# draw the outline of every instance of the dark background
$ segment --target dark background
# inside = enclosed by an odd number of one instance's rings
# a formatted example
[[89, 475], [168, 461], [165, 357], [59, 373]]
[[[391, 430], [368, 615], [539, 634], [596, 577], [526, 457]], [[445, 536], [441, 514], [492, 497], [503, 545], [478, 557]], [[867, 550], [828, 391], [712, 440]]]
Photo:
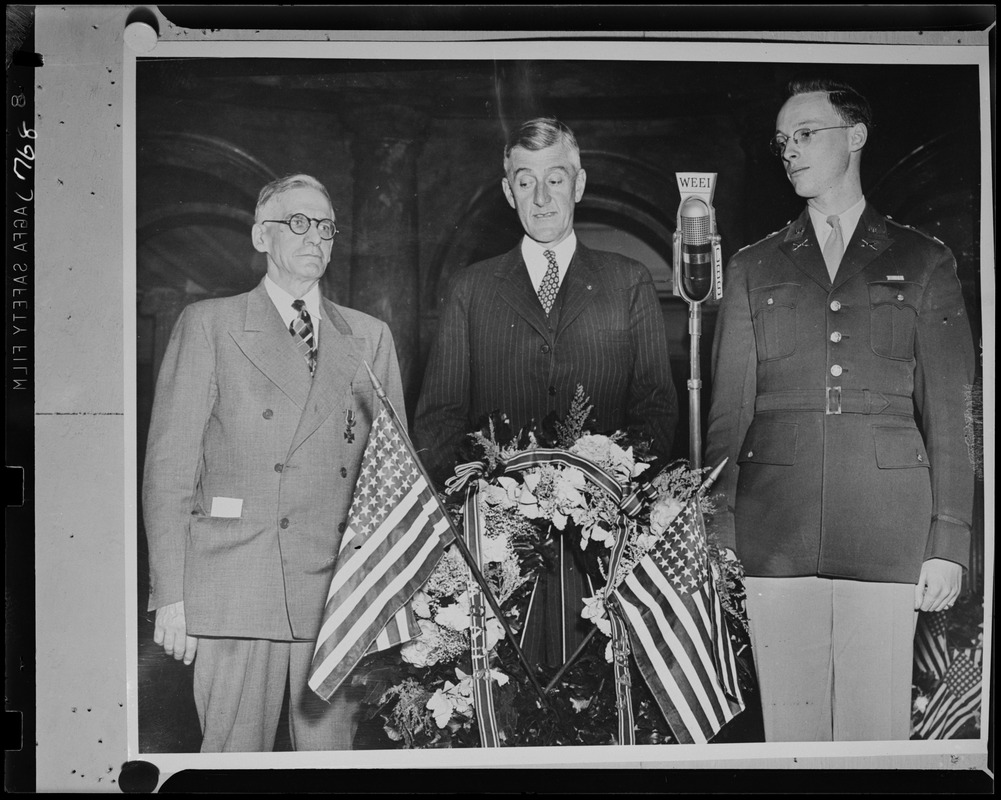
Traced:
[[[309, 172], [325, 184], [333, 197], [339, 234], [321, 288], [331, 299], [383, 318], [393, 329], [404, 375], [408, 415], [412, 415], [448, 278], [470, 263], [511, 249], [522, 231], [500, 190], [502, 152], [506, 131], [531, 115], [554, 114], [576, 131], [589, 181], [575, 218], [582, 240], [601, 249], [619, 249], [643, 258], [658, 281], [682, 415], [674, 456], [688, 457], [687, 387], [688, 367], [687, 304], [670, 293], [671, 242], [679, 200], [674, 172], [717, 172], [715, 207], [725, 262], [737, 250], [782, 227], [803, 209], [767, 146], [788, 80], [806, 73], [848, 79], [871, 100], [876, 117], [863, 160], [863, 189], [876, 209], [944, 241], [955, 252], [976, 342], [980, 342], [980, 142], [982, 125], [977, 67], [959, 66], [696, 62], [211, 59], [138, 59], [137, 65], [137, 176], [138, 464], [142, 465], [156, 372], [173, 323], [187, 302], [250, 290], [264, 275], [265, 261], [251, 246], [250, 233], [257, 192], [270, 179], [293, 172]], [[181, 752], [198, 748], [197, 726], [184, 673], [149, 647], [151, 614], [140, 619], [140, 746], [144, 751]], [[711, 392], [708, 363], [716, 309], [706, 305], [703, 350], [703, 415]], [[146, 606], [145, 544], [140, 526], [138, 607]], [[972, 576], [975, 591], [982, 581], [982, 544]]]

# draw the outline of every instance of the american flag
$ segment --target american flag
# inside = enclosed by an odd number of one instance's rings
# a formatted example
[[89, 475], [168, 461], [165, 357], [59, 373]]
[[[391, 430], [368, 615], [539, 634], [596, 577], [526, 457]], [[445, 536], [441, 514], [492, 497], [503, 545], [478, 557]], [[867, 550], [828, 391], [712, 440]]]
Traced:
[[981, 695], [981, 670], [971, 657], [961, 651], [957, 651], [943, 679], [933, 695], [915, 732], [921, 739], [949, 739], [956, 735], [967, 722], [979, 719]]
[[915, 638], [914, 664], [917, 671], [932, 675], [940, 680], [945, 674], [949, 666], [946, 616], [947, 612], [943, 611], [935, 612], [920, 612]]
[[610, 597], [625, 621], [636, 663], [679, 743], [705, 743], [712, 739], [723, 726], [743, 710], [744, 704], [737, 681], [737, 667], [725, 617], [714, 582], [705, 541], [705, 531], [701, 513], [693, 499], [673, 521], [657, 544], [639, 561]]
[[382, 409], [371, 429], [326, 603], [307, 685], [327, 701], [367, 651], [407, 640], [405, 604], [427, 580], [452, 537], [450, 524], [436, 497], [386, 410]]

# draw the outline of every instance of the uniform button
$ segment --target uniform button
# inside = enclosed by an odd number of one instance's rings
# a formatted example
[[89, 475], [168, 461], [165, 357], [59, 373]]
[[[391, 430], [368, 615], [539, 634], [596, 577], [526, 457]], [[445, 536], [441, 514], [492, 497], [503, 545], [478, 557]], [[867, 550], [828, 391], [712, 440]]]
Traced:
[[830, 339], [832, 342], [837, 343], [842, 340], [842, 333], [836, 331], [831, 334]]
[[919, 462], [923, 462], [924, 460], [924, 459], [923, 455], [919, 454], [917, 455], [917, 459]]
[[547, 354], [551, 352], [551, 348], [549, 344], [545, 344], [540, 348], [540, 352], [544, 354]]
[[273, 417], [273, 413], [274, 413], [271, 409], [267, 409], [262, 413], [262, 417], [265, 419], [270, 419]]
[[836, 312], [840, 310], [842, 305], [839, 301], [835, 300], [830, 303], [830, 309]]
[[899, 301], [903, 301], [904, 299], [904, 295], [902, 294], [898, 294], [895, 298]]
[[754, 453], [753, 450], [749, 450], [746, 457], [749, 458], [753, 457]]
[[288, 528], [290, 523], [289, 522], [288, 518], [282, 518], [279, 524], [282, 529], [286, 529]]
[[274, 466], [274, 470], [280, 474], [283, 470], [283, 466], [285, 466], [281, 463], [276, 463]]
[[767, 302], [768, 305], [773, 305], [774, 303], [774, 299], [771, 297], [769, 297], [766, 302]]
[[844, 369], [839, 365], [836, 364], [831, 367], [830, 371], [833, 376], [837, 377], [841, 375]]
[[347, 469], [342, 467], [340, 470], [340, 474], [342, 478], [347, 476]]
[[557, 391], [555, 386], [550, 386], [548, 389], [548, 394], [551, 396], [555, 396]]
[[344, 532], [346, 528], [346, 522], [342, 522], [338, 524], [338, 529], [339, 533], [344, 533]]

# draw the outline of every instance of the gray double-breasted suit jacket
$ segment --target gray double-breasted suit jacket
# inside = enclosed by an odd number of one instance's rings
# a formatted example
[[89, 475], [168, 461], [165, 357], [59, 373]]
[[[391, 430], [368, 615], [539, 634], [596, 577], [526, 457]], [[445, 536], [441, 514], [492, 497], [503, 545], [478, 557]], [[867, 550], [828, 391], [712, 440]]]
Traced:
[[973, 475], [964, 431], [975, 367], [970, 328], [953, 255], [942, 243], [886, 218], [866, 206], [832, 283], [807, 211], [787, 227], [735, 255], [727, 269], [713, 348], [713, 385], [706, 458], [708, 466], [730, 458], [716, 488], [723, 493], [721, 534], [752, 576], [823, 576], [916, 584], [923, 560], [936, 557], [967, 565], [972, 514]]
[[[247, 294], [188, 305], [175, 326], [159, 374], [148, 442], [142, 498], [150, 565], [150, 610], [184, 599], [189, 635], [292, 640], [315, 638], [370, 425], [381, 407], [364, 364], [368, 362], [400, 414], [403, 409], [401, 381], [391, 332], [382, 321], [322, 299], [316, 372], [311, 379], [305, 362], [262, 283]], [[243, 501], [238, 517], [212, 516], [214, 497]]]

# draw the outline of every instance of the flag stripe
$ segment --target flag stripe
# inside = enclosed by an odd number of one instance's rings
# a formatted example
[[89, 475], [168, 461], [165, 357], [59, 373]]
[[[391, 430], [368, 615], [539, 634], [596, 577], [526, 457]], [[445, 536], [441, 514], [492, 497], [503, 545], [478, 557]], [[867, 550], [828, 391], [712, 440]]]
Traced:
[[[411, 505], [396, 523], [387, 522], [366, 542], [365, 549], [369, 550], [365, 557], [350, 559], [344, 570], [334, 576], [331, 586], [335, 591], [328, 596], [328, 615], [318, 637], [323, 640], [353, 612], [354, 604], [363, 600], [366, 593], [378, 585], [380, 581], [394, 566], [394, 559], [409, 554], [409, 548], [422, 546], [421, 536], [433, 511], [434, 500], [430, 498], [421, 506]], [[391, 534], [397, 534], [398, 538], [391, 538]], [[340, 603], [332, 602], [339, 597]], [[361, 550], [352, 552], [359, 554]]]
[[[685, 688], [678, 684], [674, 673], [664, 659], [660, 649], [653, 639], [643, 620], [640, 608], [626, 601], [618, 589], [615, 594], [619, 600], [634, 641], [634, 654], [641, 671], [649, 686], [660, 685], [667, 693], [672, 704], [664, 710], [680, 743], [705, 743], [708, 739], [703, 730], [704, 721], [696, 716], [688, 698], [690, 687], [686, 681]], [[680, 642], [668, 642], [668, 647], [680, 647]], [[671, 718], [680, 718], [681, 724], [680, 730]]]
[[307, 685], [327, 701], [366, 652], [403, 641], [420, 632], [406, 604], [426, 581], [452, 537], [450, 523], [437, 498], [429, 488], [401, 430], [384, 407], [372, 425], [329, 590]]
[[[328, 593], [328, 600], [348, 585], [360, 575], [365, 575], [369, 561], [379, 559], [384, 554], [379, 551], [400, 527], [404, 520], [408, 520], [407, 531], [412, 530], [412, 522], [415, 514], [423, 513], [428, 514], [432, 513], [434, 500], [424, 492], [427, 484], [421, 479], [411, 489], [402, 502], [394, 508], [382, 523], [359, 545], [349, 548], [342, 548], [338, 558], [337, 570], [332, 580]], [[358, 535], [350, 522], [348, 528], [352, 536]]]
[[679, 743], [705, 743], [714, 737], [725, 724], [743, 710], [743, 701], [736, 680], [736, 663], [724, 613], [716, 588], [705, 542], [704, 524], [694, 500], [674, 520], [657, 543], [609, 595], [611, 612], [621, 614], [632, 641], [635, 660]]
[[[348, 671], [356, 664], [371, 641], [363, 643], [362, 636], [385, 614], [384, 607], [393, 598], [399, 596], [402, 591], [419, 573], [421, 563], [415, 560], [378, 594], [376, 600], [359, 614], [354, 622], [349, 618], [346, 623], [347, 631], [336, 630], [340, 635], [340, 639], [335, 646], [318, 648], [314, 658], [320, 656], [324, 659], [314, 669], [314, 673], [326, 673], [343, 660], [348, 660], [351, 652], [361, 646]], [[439, 543], [434, 537], [426, 539], [418, 554], [418, 558], [424, 558], [438, 547]], [[308, 684], [315, 690], [323, 683], [323, 679], [317, 680], [314, 676]], [[415, 592], [426, 578], [420, 578], [411, 593]]]
[[[719, 719], [727, 702], [719, 686], [719, 681], [711, 679], [707, 665], [713, 665], [714, 660], [706, 644], [711, 641], [712, 627], [705, 612], [704, 599], [699, 591], [693, 597], [693, 603], [685, 604], [659, 570], [651, 574], [649, 566], [645, 564], [646, 571], [654, 586], [675, 611], [674, 624], [667, 620], [661, 607], [651, 594], [642, 600], [656, 617], [658, 624], [669, 629], [674, 634], [673, 627], [679, 624], [683, 627], [687, 639], [698, 658], [683, 660], [680, 664], [692, 681], [695, 693], [703, 707], [706, 717]], [[699, 612], [699, 619], [691, 616], [691, 605]], [[714, 690], [713, 696], [707, 693], [706, 689]], [[634, 588], [635, 583], [630, 583], [630, 588]]]

